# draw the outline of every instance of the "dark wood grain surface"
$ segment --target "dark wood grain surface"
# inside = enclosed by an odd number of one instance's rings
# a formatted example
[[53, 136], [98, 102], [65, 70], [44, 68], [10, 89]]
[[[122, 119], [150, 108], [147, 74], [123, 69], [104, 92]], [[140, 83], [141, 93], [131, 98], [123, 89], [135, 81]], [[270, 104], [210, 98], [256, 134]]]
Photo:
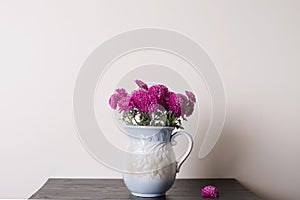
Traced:
[[207, 185], [214, 185], [220, 190], [220, 197], [215, 199], [222, 200], [259, 200], [259, 198], [240, 184], [237, 180], [233, 179], [177, 179], [172, 188], [167, 192], [166, 196], [157, 198], [139, 198], [131, 195], [124, 184], [122, 180], [118, 179], [48, 179], [48, 181], [34, 194], [29, 199], [79, 199], [83, 200], [98, 199], [129, 200], [129, 199], [152, 200], [191, 200], [204, 199], [208, 200], [210, 198], [201, 198], [201, 188]]

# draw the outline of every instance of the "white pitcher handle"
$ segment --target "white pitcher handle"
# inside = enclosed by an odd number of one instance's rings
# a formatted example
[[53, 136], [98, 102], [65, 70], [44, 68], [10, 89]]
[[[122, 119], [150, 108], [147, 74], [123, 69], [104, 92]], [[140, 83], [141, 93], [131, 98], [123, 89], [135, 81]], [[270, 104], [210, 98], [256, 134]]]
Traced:
[[183, 163], [187, 158], [191, 152], [191, 151], [193, 147], [193, 140], [190, 134], [184, 131], [178, 131], [174, 133], [173, 133], [171, 137], [171, 143], [172, 145], [176, 145], [178, 143], [175, 140], [176, 137], [181, 135], [186, 136], [186, 137], [188, 140], [188, 146], [186, 151], [179, 159], [178, 157], [177, 166], [177, 172], [179, 172], [180, 168]]

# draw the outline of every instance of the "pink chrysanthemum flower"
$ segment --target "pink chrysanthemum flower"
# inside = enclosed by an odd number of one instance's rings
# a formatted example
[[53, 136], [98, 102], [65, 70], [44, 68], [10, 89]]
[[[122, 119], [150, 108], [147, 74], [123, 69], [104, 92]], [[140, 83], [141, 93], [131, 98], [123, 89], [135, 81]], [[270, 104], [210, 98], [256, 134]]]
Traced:
[[140, 80], [135, 80], [135, 82], [141, 89], [148, 90], [148, 88], [147, 84], [146, 84]]
[[130, 103], [136, 107], [138, 109], [142, 111], [144, 111], [148, 112], [150, 103], [150, 98], [149, 100], [148, 92], [144, 90], [140, 89], [142, 90], [138, 90], [132, 93], [130, 101]]
[[119, 110], [120, 114], [122, 112], [127, 112], [135, 106], [130, 102], [131, 97], [129, 96], [125, 96], [127, 97], [123, 97], [118, 103]]
[[186, 106], [188, 102], [188, 98], [184, 95], [179, 93], [175, 95], [177, 96], [177, 98], [179, 101], [180, 102], [181, 116], [184, 116], [185, 115], [187, 110], [185, 109], [187, 109]]
[[178, 95], [174, 93], [171, 92], [169, 95], [170, 95], [169, 98], [168, 102], [169, 108], [173, 113], [174, 111], [174, 113], [176, 117], [180, 117], [180, 116], [184, 115], [184, 108], [185, 98], [183, 96], [185, 95], [180, 95], [180, 94]]
[[116, 109], [116, 108], [118, 104], [118, 103], [122, 98], [127, 96], [127, 93], [125, 89], [121, 88], [120, 89], [116, 89], [116, 93], [112, 95], [111, 96], [109, 100], [109, 105], [112, 107], [110, 108]]
[[189, 91], [185, 91], [186, 94], [189, 100], [194, 103], [196, 102], [196, 98], [194, 94], [193, 93]]
[[125, 89], [123, 88], [120, 88], [116, 89], [117, 94], [119, 94], [119, 95], [124, 97], [127, 96], [127, 93]]
[[168, 97], [169, 93], [168, 92], [168, 88], [166, 86], [162, 85], [154, 85], [150, 87], [148, 91], [149, 93], [149, 97], [152, 105], [153, 104], [158, 104], [162, 106], [166, 109], [167, 109], [167, 101], [166, 101]]
[[116, 109], [118, 103], [119, 97], [118, 99], [118, 94], [115, 94], [111, 95], [111, 96], [109, 100], [109, 105], [110, 105], [112, 109]]
[[182, 100], [185, 104], [188, 100], [188, 98], [184, 95], [179, 93], [177, 94], [176, 94], [178, 98], [182, 99]]
[[187, 117], [191, 116], [194, 110], [194, 103], [192, 101], [188, 101], [185, 107], [185, 113], [186, 117]]
[[212, 197], [214, 198], [219, 197], [219, 193], [218, 189], [214, 186], [206, 186], [202, 189], [201, 194], [203, 197]]

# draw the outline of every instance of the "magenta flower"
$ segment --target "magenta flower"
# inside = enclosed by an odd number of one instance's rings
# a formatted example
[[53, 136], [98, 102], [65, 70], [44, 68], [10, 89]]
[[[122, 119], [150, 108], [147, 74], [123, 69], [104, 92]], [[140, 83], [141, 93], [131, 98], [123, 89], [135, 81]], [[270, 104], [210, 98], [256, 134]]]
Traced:
[[157, 96], [157, 98], [161, 100], [165, 98], [168, 93], [168, 88], [166, 86], [162, 85], [154, 85], [150, 87], [149, 90], [149, 95], [153, 95]]
[[180, 95], [180, 94], [178, 95], [174, 93], [169, 93], [169, 98], [168, 102], [169, 108], [173, 113], [174, 111], [175, 116], [178, 117], [183, 116], [184, 114], [184, 106], [186, 96], [185, 99], [183, 96], [185, 95]]
[[162, 106], [167, 109], [167, 99], [169, 94], [168, 92], [168, 88], [166, 86], [162, 85], [154, 85], [150, 87], [149, 90], [148, 90], [151, 103], [152, 104], [158, 104]]
[[206, 186], [202, 189], [201, 194], [203, 197], [212, 197], [214, 198], [219, 197], [219, 193], [218, 189], [214, 186]]
[[171, 92], [169, 94], [168, 105], [169, 103], [169, 110], [170, 110], [175, 113], [175, 116], [178, 117], [184, 117], [184, 116], [188, 117], [193, 113], [194, 109], [194, 103], [188, 99], [185, 95], [178, 93], [180, 94], [176, 94]]
[[140, 90], [134, 91], [131, 96], [130, 103], [130, 104], [135, 106], [139, 110], [148, 112], [150, 104], [151, 103], [148, 94], [148, 92], [142, 89]]
[[186, 94], [188, 98], [191, 102], [195, 103], [196, 101], [195, 95], [191, 92], [189, 91], [185, 91]]
[[148, 88], [147, 84], [146, 84], [140, 80], [135, 80], [135, 82], [141, 89], [148, 90]]

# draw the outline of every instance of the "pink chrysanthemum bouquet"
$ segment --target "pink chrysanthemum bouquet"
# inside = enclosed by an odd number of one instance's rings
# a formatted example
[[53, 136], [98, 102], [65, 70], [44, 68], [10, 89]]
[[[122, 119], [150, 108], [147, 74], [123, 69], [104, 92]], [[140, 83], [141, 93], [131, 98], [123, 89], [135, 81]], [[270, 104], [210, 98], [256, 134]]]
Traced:
[[186, 91], [186, 95], [182, 94], [177, 94], [171, 91], [165, 86], [160, 84], [154, 85], [150, 87], [139, 79], [134, 82], [139, 86], [139, 89], [132, 92], [133, 93], [128, 94], [124, 88], [116, 89], [116, 93], [110, 96], [109, 103], [111, 108], [115, 110], [118, 109], [122, 115], [122, 119], [127, 125], [142, 126], [169, 126], [183, 129], [182, 124], [182, 120], [184, 120], [192, 114], [194, 110], [194, 105], [196, 102], [195, 96], [192, 92]]

